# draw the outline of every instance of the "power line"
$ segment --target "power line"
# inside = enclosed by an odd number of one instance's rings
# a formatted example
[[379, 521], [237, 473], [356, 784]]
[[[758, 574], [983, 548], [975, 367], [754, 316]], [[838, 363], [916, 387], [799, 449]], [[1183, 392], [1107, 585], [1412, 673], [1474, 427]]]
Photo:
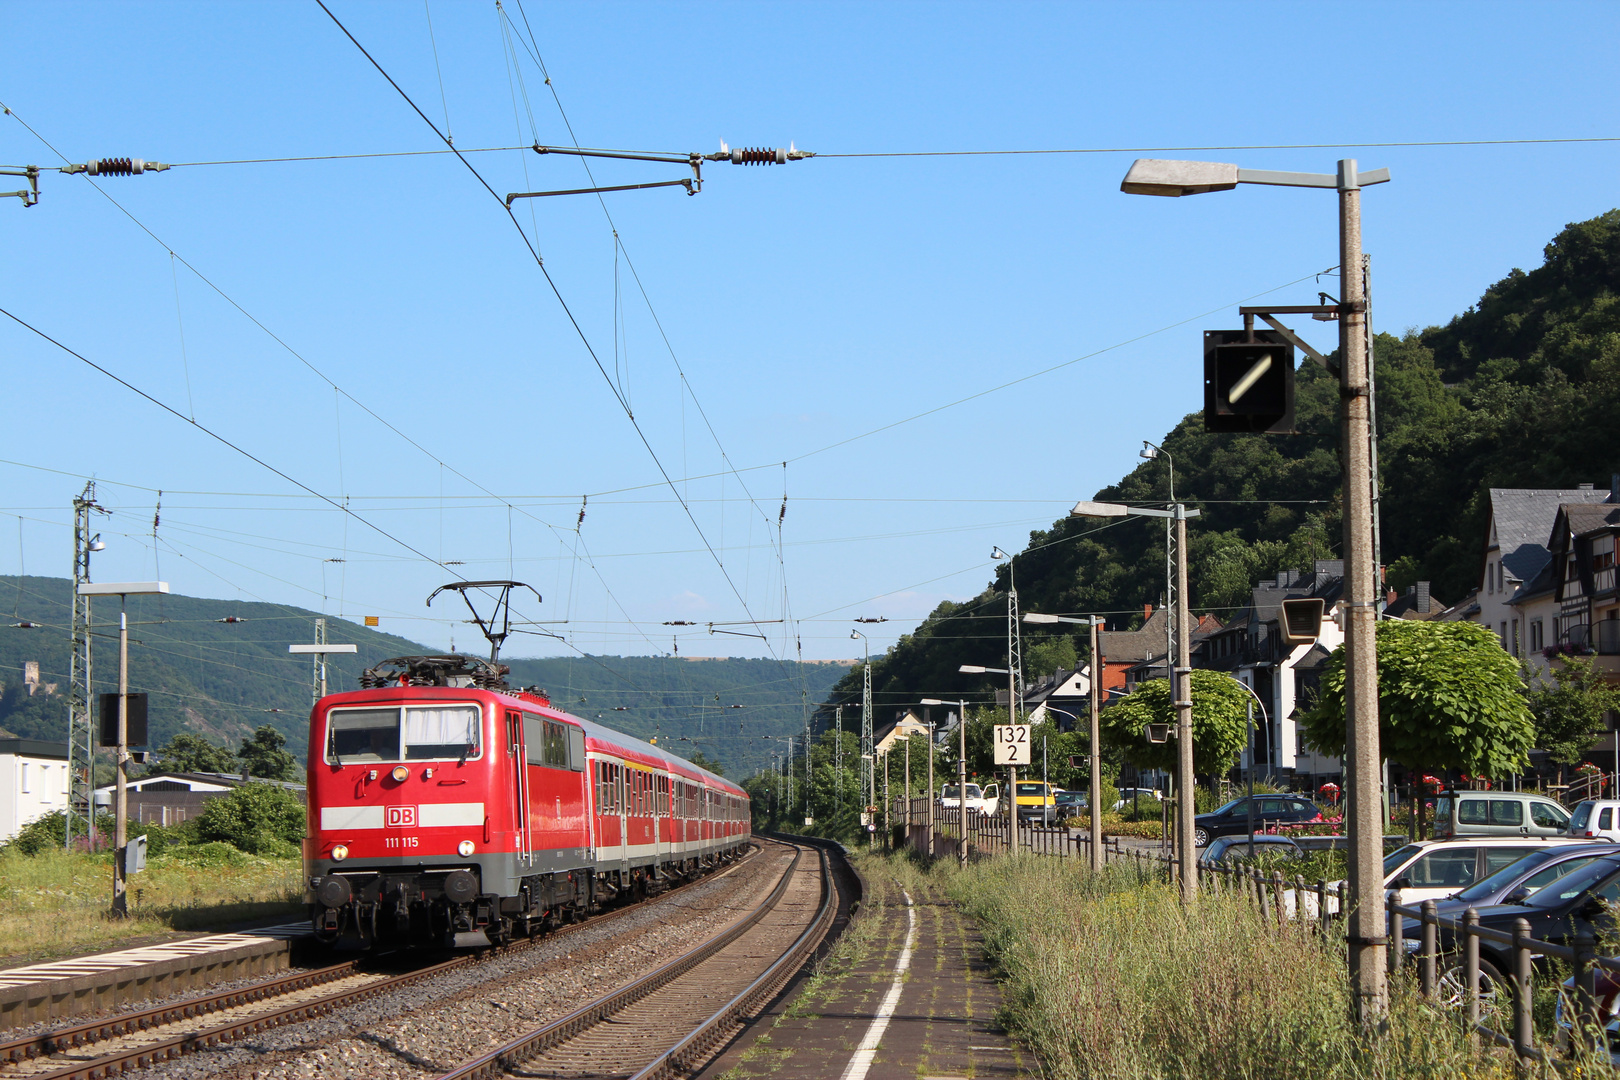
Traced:
[[[443, 469], [447, 469], [456, 476], [485, 494], [506, 504], [509, 510], [514, 508], [489, 489], [454, 467], [448, 465], [403, 431], [376, 413], [367, 403], [348, 392], [268, 327], [184, 258], [175, 252], [143, 222], [86, 175], [86, 180], [100, 194], [139, 228], [166, 250], [172, 261], [176, 259], [224, 300], [341, 396], [359, 407], [376, 421]], [[66, 163], [67, 157], [1, 101], [0, 106], [47, 148]], [[526, 510], [520, 510], [523, 515], [547, 528], [560, 543], [557, 527]], [[597, 568], [592, 569], [603, 589], [622, 611], [623, 607]], [[456, 152], [459, 158], [461, 153], [452, 146], [442, 153]], [[334, 506], [348, 513], [347, 506], [339, 507], [334, 502]], [[316, 496], [328, 502], [333, 501], [322, 496]], [[157, 490], [150, 488], [139, 488], [148, 491]], [[652, 646], [650, 638], [648, 644]]]
[[1437, 140], [1270, 144], [1244, 144], [1185, 146], [962, 150], [932, 151], [892, 151], [839, 153], [817, 152], [816, 158], [909, 158], [934, 157], [1075, 155], [1274, 150], [1451, 147], [1620, 143], [1620, 137], [1578, 137], [1574, 138], [1533, 138], [1482, 140]]
[[[488, 183], [477, 170], [453, 145], [421, 109], [321, 0], [316, 1], [336, 25], [422, 120], [458, 158], [484, 188], [501, 206], [528, 249], [567, 318], [671, 491], [680, 499], [675, 483], [650, 443], [620, 390], [606, 370], [578, 321], [527, 234], [522, 229], [509, 205]], [[749, 616], [753, 617], [746, 600], [685, 501], [681, 500], [681, 506], [731, 589]]]

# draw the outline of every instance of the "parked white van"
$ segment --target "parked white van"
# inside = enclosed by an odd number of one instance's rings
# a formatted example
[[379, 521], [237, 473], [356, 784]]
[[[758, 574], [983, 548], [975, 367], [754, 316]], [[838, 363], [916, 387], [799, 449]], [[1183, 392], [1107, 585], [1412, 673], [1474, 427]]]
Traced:
[[1620, 843], [1620, 800], [1586, 800], [1577, 804], [1570, 819], [1567, 833], [1570, 837], [1591, 840], [1603, 840]]
[[[978, 784], [970, 783], [965, 785], [966, 809], [970, 814], [975, 812], [988, 816], [996, 815], [999, 805], [999, 786], [995, 782], [982, 789]], [[947, 784], [942, 787], [939, 802], [940, 809], [948, 810], [958, 808], [962, 801], [957, 784]]]

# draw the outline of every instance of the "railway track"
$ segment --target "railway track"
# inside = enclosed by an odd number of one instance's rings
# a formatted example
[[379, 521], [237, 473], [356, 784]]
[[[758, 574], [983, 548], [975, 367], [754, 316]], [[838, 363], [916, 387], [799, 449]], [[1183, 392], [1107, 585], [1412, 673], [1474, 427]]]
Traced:
[[[645, 909], [642, 904], [630, 904], [540, 937], [482, 949], [431, 965], [396, 974], [375, 971], [376, 958], [359, 959], [144, 1010], [130, 1012], [0, 1043], [0, 1080], [100, 1080], [235, 1041], [280, 1026], [316, 1018], [343, 1007], [493, 958], [508, 956], [586, 928], [598, 927]], [[708, 874], [660, 893], [657, 899], [673, 896], [713, 877]], [[739, 863], [759, 852], [757, 847]], [[345, 984], [334, 991], [332, 983]]]
[[788, 844], [796, 850], [792, 863], [775, 888], [749, 913], [684, 955], [565, 1016], [443, 1074], [438, 1080], [496, 1080], [510, 1071], [526, 1077], [629, 1077], [652, 1080], [686, 1075], [697, 1068], [776, 995], [816, 948], [833, 922], [839, 901], [826, 849]]

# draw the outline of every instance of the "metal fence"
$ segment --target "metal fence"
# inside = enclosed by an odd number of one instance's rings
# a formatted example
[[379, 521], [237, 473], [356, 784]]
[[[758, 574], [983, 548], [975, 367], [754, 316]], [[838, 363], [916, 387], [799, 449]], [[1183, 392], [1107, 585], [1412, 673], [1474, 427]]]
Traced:
[[[1416, 907], [1398, 904], [1392, 895], [1385, 898], [1390, 981], [1401, 977], [1405, 965], [1415, 963], [1420, 997], [1431, 1004], [1464, 1010], [1469, 1029], [1529, 1061], [1551, 1061], [1548, 1050], [1535, 1044], [1534, 1003], [1537, 988], [1552, 977], [1571, 1040], [1571, 1049], [1608, 1046], [1608, 1039], [1599, 1010], [1596, 982], [1598, 970], [1620, 974], [1620, 958], [1600, 957], [1590, 928], [1577, 931], [1572, 947], [1531, 937], [1529, 921], [1517, 918], [1512, 933], [1481, 926], [1478, 911], [1469, 907], [1459, 919], [1438, 916], [1436, 901], [1429, 900]], [[1308, 927], [1322, 934], [1334, 933], [1344, 905], [1344, 885], [1323, 880], [1310, 884], [1297, 874], [1290, 879], [1274, 868], [1269, 874], [1249, 865], [1198, 867], [1201, 883], [1249, 895], [1264, 918], [1275, 923], [1279, 930]], [[1131, 861], [1144, 876], [1173, 881], [1177, 868], [1172, 858], [1154, 850], [1122, 849], [1117, 846], [1104, 847], [1108, 861]], [[1510, 948], [1512, 959], [1500, 985], [1483, 976], [1480, 950], [1481, 940]], [[1544, 969], [1538, 977], [1535, 960], [1549, 958], [1567, 962], [1571, 972], [1570, 985]], [[1439, 931], [1444, 928], [1455, 934], [1461, 951], [1441, 952]], [[1404, 919], [1418, 920], [1421, 934], [1408, 950]]]

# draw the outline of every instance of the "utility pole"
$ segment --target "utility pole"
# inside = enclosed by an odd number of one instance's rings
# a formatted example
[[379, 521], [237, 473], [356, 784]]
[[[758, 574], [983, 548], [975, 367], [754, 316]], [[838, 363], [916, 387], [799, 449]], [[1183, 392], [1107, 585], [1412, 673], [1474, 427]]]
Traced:
[[96, 733], [91, 707], [94, 700], [92, 676], [91, 596], [80, 593], [80, 586], [90, 582], [90, 555], [106, 547], [98, 535], [91, 532], [91, 513], [108, 513], [95, 502], [95, 481], [89, 481], [79, 496], [74, 499], [74, 549], [68, 729], [68, 750], [69, 790], [65, 815], [65, 847], [71, 851], [76, 834], [85, 838], [93, 851], [95, 835], [94, 779], [93, 775]]
[[1101, 786], [1100, 744], [1100, 703], [1102, 668], [1099, 627], [1103, 620], [1093, 617], [1090, 623], [1089, 731], [1090, 744], [1089, 765], [1089, 792], [1090, 861], [1093, 872], [1101, 872], [1103, 865], [1100, 794]]
[[[1009, 702], [1009, 724], [1018, 724], [1021, 686], [1021, 635], [1018, 623], [1018, 603], [1012, 559], [1008, 556], [1009, 578], [1008, 604]], [[1011, 847], [1015, 854], [1018, 849], [1017, 786], [1017, 765], [1008, 765], [1009, 785], [1008, 798]]]
[[[1323, 308], [1253, 309], [1296, 345], [1302, 344], [1270, 316], [1288, 311], [1338, 317], [1344, 548], [1345, 564], [1345, 706], [1350, 898], [1347, 931], [1350, 982], [1360, 1020], [1371, 1028], [1384, 1025], [1388, 1009], [1386, 931], [1382, 901], [1382, 809], [1377, 689], [1375, 544], [1373, 431], [1366, 267], [1361, 246], [1360, 193], [1363, 186], [1390, 181], [1388, 168], [1361, 172], [1354, 159], [1340, 159], [1334, 175], [1247, 169], [1226, 163], [1138, 159], [1120, 186], [1125, 193], [1174, 197], [1233, 189], [1241, 183], [1336, 190], [1338, 197], [1342, 295], [1337, 305]], [[1306, 346], [1304, 350], [1331, 371], [1332, 363]]]
[[1183, 504], [1175, 503], [1174, 532], [1176, 543], [1176, 584], [1177, 604], [1173, 610], [1177, 628], [1176, 669], [1172, 687], [1177, 718], [1179, 793], [1182, 804], [1177, 823], [1178, 869], [1183, 900], [1190, 904], [1196, 897], [1198, 888], [1194, 828], [1196, 781], [1194, 769], [1190, 651], [1190, 614], [1187, 604], [1186, 512]]
[[835, 815], [841, 815], [842, 805], [843, 774], [842, 767], [842, 706], [835, 706], [835, 731], [834, 754], [835, 794]]
[[1345, 683], [1350, 834], [1349, 873], [1354, 903], [1348, 930], [1350, 978], [1364, 1022], [1381, 1023], [1388, 1010], [1386, 935], [1380, 875], [1382, 866], [1378, 677], [1376, 649], [1376, 584], [1373, 579], [1373, 510], [1371, 500], [1371, 397], [1366, 328], [1365, 267], [1361, 252], [1360, 185], [1355, 159], [1338, 162], [1342, 288], [1340, 324], [1340, 370], [1343, 417], [1345, 596]]
[[859, 630], [852, 629], [850, 636], [863, 642], [864, 658], [863, 671], [862, 722], [860, 745], [862, 775], [861, 792], [866, 808], [867, 824], [874, 827], [868, 829], [869, 844], [875, 832], [875, 821], [874, 814], [876, 802], [875, 767], [876, 766], [872, 714], [870, 655], [868, 636]]

